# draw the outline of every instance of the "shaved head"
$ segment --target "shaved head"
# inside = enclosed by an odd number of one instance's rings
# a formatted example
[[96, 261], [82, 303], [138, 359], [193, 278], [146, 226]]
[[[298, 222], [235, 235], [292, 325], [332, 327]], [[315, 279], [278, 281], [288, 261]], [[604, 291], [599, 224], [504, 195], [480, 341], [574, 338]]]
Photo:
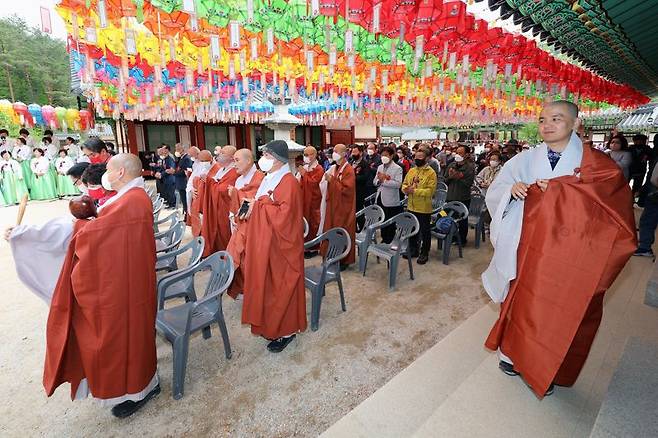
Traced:
[[198, 157], [200, 161], [204, 162], [208, 162], [212, 161], [212, 155], [210, 151], [206, 150], [202, 150], [201, 152], [200, 150]]
[[571, 102], [564, 100], [557, 100], [544, 105], [545, 108], [550, 107], [560, 107], [564, 110], [564, 114], [574, 119], [578, 118], [579, 110], [578, 106]]
[[110, 159], [107, 165], [107, 170], [117, 170], [124, 169], [124, 173], [126, 182], [137, 177], [141, 176], [142, 168], [141, 160], [135, 155], [127, 153], [123, 153], [115, 156]]
[[236, 147], [230, 145], [226, 145], [221, 149], [222, 153], [228, 157], [232, 157], [236, 152], [237, 151]]
[[309, 157], [311, 160], [311, 161], [316, 159], [317, 155], [317, 151], [314, 146], [309, 146], [304, 149], [303, 154], [305, 157]]
[[190, 146], [188, 153], [190, 156], [194, 158], [198, 158], [200, 151], [199, 147], [193, 146], [191, 148]]
[[336, 152], [342, 155], [346, 154], [347, 148], [344, 144], [336, 144], [334, 147], [334, 152]]
[[248, 149], [244, 148], [236, 151], [233, 157], [235, 165], [236, 172], [241, 175], [246, 175], [252, 167], [254, 163], [252, 152]]

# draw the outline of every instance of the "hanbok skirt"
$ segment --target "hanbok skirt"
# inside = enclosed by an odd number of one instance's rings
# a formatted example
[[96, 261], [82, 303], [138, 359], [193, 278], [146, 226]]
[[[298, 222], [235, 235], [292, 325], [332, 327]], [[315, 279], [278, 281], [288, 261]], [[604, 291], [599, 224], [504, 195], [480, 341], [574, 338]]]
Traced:
[[1, 190], [0, 193], [0, 207], [3, 207], [9, 205], [5, 202], [4, 198], [4, 196]]
[[28, 189], [31, 189], [34, 181], [34, 175], [31, 169], [30, 165], [30, 161], [29, 159], [21, 162], [22, 171], [25, 184]]
[[51, 170], [42, 176], [38, 177], [35, 174], [32, 188], [30, 194], [32, 199], [37, 200], [46, 200], [53, 199], [57, 198], [57, 191], [55, 181], [51, 172]]
[[59, 196], [71, 196], [80, 194], [80, 192], [75, 186], [69, 176], [57, 173], [57, 187]]
[[14, 204], [19, 202], [28, 191], [27, 187], [24, 180], [18, 179], [17, 175], [10, 171], [5, 171], [2, 176], [2, 192], [4, 199], [7, 204]]

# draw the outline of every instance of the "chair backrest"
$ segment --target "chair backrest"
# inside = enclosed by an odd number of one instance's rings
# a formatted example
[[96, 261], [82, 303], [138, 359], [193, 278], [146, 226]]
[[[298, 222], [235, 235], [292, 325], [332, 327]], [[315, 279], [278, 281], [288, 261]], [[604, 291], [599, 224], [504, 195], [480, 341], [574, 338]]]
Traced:
[[167, 246], [169, 250], [179, 245], [182, 241], [185, 230], [185, 223], [179, 222], [172, 227], [163, 233], [161, 238]]
[[327, 241], [327, 248], [326, 252], [323, 256], [323, 266], [328, 267], [338, 262], [348, 255], [352, 244], [349, 234], [344, 228], [333, 228], [323, 233], [319, 238], [320, 242]]
[[385, 219], [385, 215], [383, 209], [378, 205], [370, 205], [363, 209], [365, 219], [364, 222], [364, 228], [374, 225], [378, 225], [382, 223]]
[[181, 250], [187, 251], [187, 249], [191, 249], [191, 253], [188, 262], [188, 267], [194, 266], [200, 262], [203, 252], [205, 244], [204, 238], [202, 236], [198, 236], [186, 244]]
[[154, 231], [157, 233], [161, 232], [160, 231], [160, 226], [169, 223], [169, 228], [173, 227], [176, 223], [180, 222], [180, 219], [176, 213], [175, 211], [165, 218], [159, 219], [154, 220]]
[[303, 228], [304, 226], [303, 236], [305, 239], [308, 235], [309, 231], [309, 224], [306, 218], [304, 216], [303, 218]]
[[444, 182], [438, 182], [436, 188], [437, 191], [442, 191], [446, 192], [448, 191], [448, 187], [446, 183]]
[[197, 305], [213, 305], [218, 306], [217, 298], [227, 290], [233, 279], [234, 274], [233, 263], [232, 259], [229, 253], [225, 251], [220, 251], [213, 254], [202, 261], [194, 269], [195, 273], [209, 269], [212, 271], [208, 281], [203, 298], [197, 301]]
[[450, 201], [445, 204], [443, 208], [447, 215], [456, 221], [462, 220], [467, 218], [469, 214], [469, 209], [462, 203], [458, 201]]
[[432, 209], [435, 210], [442, 208], [445, 204], [447, 197], [447, 186], [443, 183], [439, 183], [435, 192], [432, 199]]
[[156, 193], [156, 191], [155, 187], [148, 185], [146, 185], [145, 188], [146, 193], [148, 194], [151, 199], [152, 199], [155, 197]]
[[153, 204], [153, 209], [154, 215], [157, 213], [159, 213], [161, 209], [162, 209], [164, 204], [164, 200], [162, 198], [158, 198]]
[[471, 201], [468, 209], [469, 213], [469, 218], [473, 218], [478, 220], [482, 214], [486, 205], [484, 196], [479, 195], [471, 195]]
[[391, 244], [391, 248], [401, 248], [402, 244], [412, 236], [416, 234], [419, 230], [419, 223], [416, 217], [412, 214], [408, 212], [404, 212], [394, 216], [391, 220], [396, 224], [396, 232]]

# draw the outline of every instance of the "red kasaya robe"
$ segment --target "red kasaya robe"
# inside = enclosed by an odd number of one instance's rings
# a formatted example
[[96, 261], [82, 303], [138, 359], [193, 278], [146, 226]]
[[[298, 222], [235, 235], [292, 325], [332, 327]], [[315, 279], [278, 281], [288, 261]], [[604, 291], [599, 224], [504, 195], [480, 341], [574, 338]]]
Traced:
[[212, 200], [209, 194], [205, 194], [208, 192], [208, 187], [212, 184], [209, 175], [215, 175], [221, 167], [220, 163], [215, 162], [211, 167], [206, 175], [198, 179], [197, 193], [197, 197], [199, 209], [199, 213], [204, 215], [201, 219], [200, 235], [204, 238], [205, 245], [204, 248], [204, 257], [211, 254], [210, 248], [215, 239], [216, 229], [210, 226], [210, 223], [207, 219], [205, 211], [208, 210], [212, 217], [212, 213], [213, 207], [211, 203]]
[[607, 155], [584, 146], [579, 176], [573, 175], [550, 179], [546, 193], [533, 184], [525, 201], [522, 233], [518, 249], [517, 275], [501, 308], [500, 317], [492, 329], [485, 344], [487, 348], [494, 350], [498, 348], [513, 361], [515, 367], [539, 398], [543, 397], [551, 382], [566, 387], [574, 384], [585, 362], [602, 318], [604, 293], [611, 285], [637, 246], [631, 192], [618, 166]]
[[73, 400], [81, 380], [86, 377], [91, 394], [96, 398], [110, 399], [143, 391], [156, 373], [155, 321], [156, 311], [155, 242], [153, 228], [152, 204], [146, 192], [139, 187], [127, 191], [121, 198], [101, 211], [98, 218], [88, 221], [77, 221], [53, 296], [47, 323], [46, 348], [43, 382], [48, 397], [62, 383], [70, 381]]
[[244, 299], [242, 317], [242, 322], [251, 325], [251, 332], [269, 339], [275, 339], [306, 330], [307, 326], [304, 275], [302, 199], [299, 183], [292, 174], [285, 174], [273, 192], [273, 199], [262, 195], [255, 203], [250, 216], [246, 222], [246, 238], [243, 262], [244, 272]]
[[316, 165], [313, 169], [301, 176], [300, 183], [303, 199], [303, 214], [309, 225], [309, 232], [304, 241], [310, 241], [317, 236], [321, 218], [320, 208], [321, 210], [322, 194], [319, 185], [324, 175], [324, 170], [320, 165]]
[[202, 179], [199, 177], [195, 177], [193, 181], [193, 187], [197, 192], [197, 196], [193, 198], [191, 203], [190, 210], [188, 216], [189, 224], [191, 227], [193, 236], [197, 237], [201, 235], [201, 231], [202, 223], [200, 215], [201, 209], [201, 195], [200, 188], [202, 184]]
[[[355, 200], [356, 196], [355, 185], [355, 174], [352, 167], [349, 163], [345, 163], [337, 169], [337, 173], [328, 183], [326, 201], [325, 221], [323, 231], [327, 231], [333, 228], [338, 227], [344, 228], [348, 233], [352, 243], [350, 251], [346, 257], [341, 262], [341, 264], [348, 265], [355, 263], [355, 247], [354, 243], [356, 230], [356, 207]], [[326, 245], [323, 245], [321, 251], [324, 255], [326, 249]]]
[[217, 172], [209, 173], [205, 182], [203, 206], [203, 212], [202, 235], [205, 240], [205, 245], [203, 256], [206, 257], [215, 252], [225, 250], [231, 235], [228, 215], [229, 211], [229, 206], [228, 187], [234, 185], [238, 175], [234, 168], [231, 168], [223, 177], [216, 181], [212, 178]]
[[[233, 280], [228, 290], [229, 296], [235, 298], [244, 291], [244, 278], [242, 270], [246, 237], [245, 238], [246, 228], [246, 221], [240, 220], [234, 216], [236, 227], [232, 234], [226, 249], [232, 257], [234, 263], [235, 269]], [[237, 215], [243, 200], [254, 198], [265, 175], [260, 171], [256, 171], [252, 177], [251, 181], [240, 189], [235, 189], [230, 197], [230, 211], [233, 215]]]

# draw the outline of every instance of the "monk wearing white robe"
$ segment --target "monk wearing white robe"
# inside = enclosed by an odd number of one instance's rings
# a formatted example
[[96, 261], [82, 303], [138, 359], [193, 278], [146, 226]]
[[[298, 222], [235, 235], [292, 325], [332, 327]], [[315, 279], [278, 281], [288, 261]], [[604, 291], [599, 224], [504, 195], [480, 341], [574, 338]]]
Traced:
[[570, 386], [574, 384], [585, 362], [602, 317], [604, 294], [635, 249], [635, 230], [631, 192], [620, 170], [612, 160], [601, 152], [585, 147], [574, 131], [578, 125], [578, 108], [570, 102], [558, 101], [545, 105], [539, 118], [539, 131], [545, 142], [533, 149], [523, 152], [507, 162], [486, 193], [486, 204], [492, 216], [491, 239], [495, 251], [491, 264], [482, 275], [484, 287], [494, 302], [502, 303], [500, 316], [484, 345], [491, 349], [500, 351], [500, 369], [509, 376], [520, 375], [539, 398], [552, 394], [555, 385]]
[[[70, 382], [72, 399], [81, 399], [91, 396], [105, 405], [113, 405], [112, 414], [121, 419], [132, 414], [160, 392], [156, 367], [155, 330], [156, 301], [155, 278], [155, 243], [153, 235], [152, 203], [143, 188], [141, 163], [138, 157], [128, 154], [120, 154], [110, 160], [103, 178], [103, 186], [108, 190], [114, 190], [118, 193], [105, 203], [95, 219], [75, 221], [61, 271], [51, 300], [46, 335], [46, 354], [43, 383], [49, 397], [61, 383]], [[63, 223], [61, 234], [65, 237], [68, 226]]]

